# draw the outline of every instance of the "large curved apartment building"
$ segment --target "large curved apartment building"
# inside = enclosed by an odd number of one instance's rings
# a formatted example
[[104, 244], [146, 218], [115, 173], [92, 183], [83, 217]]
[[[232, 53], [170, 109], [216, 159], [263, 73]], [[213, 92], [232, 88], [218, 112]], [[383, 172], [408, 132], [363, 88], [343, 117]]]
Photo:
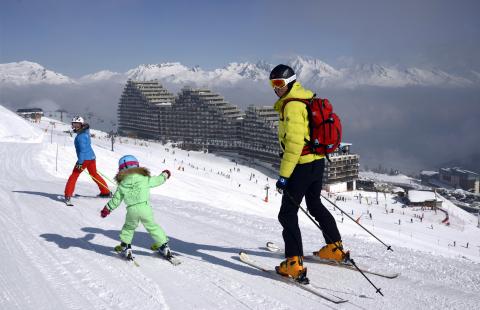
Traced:
[[[249, 106], [244, 114], [237, 106], [228, 103], [224, 98], [208, 89], [201, 89], [184, 87], [176, 97], [167, 90], [157, 81], [142, 82], [128, 80], [120, 99], [118, 111], [119, 134], [135, 136], [163, 141], [169, 141], [174, 142], [184, 149], [218, 151], [233, 151], [253, 162], [269, 163], [274, 167], [278, 167], [280, 160], [279, 154], [280, 150], [277, 137], [278, 115], [272, 107], [267, 106], [261, 107]], [[341, 149], [331, 156], [331, 162], [326, 165], [324, 185], [328, 191], [339, 191], [355, 189], [355, 180], [358, 179], [359, 155], [350, 153], [350, 144], [343, 144]]]
[[240, 127], [242, 123], [244, 115], [237, 107], [225, 101], [223, 97], [207, 89], [195, 89], [186, 87], [182, 89], [177, 98], [173, 108], [173, 112], [175, 123], [173, 126], [175, 129], [171, 136], [171, 140], [181, 143], [184, 148], [193, 149], [206, 149], [214, 151], [223, 150], [237, 150], [240, 144]]
[[274, 165], [278, 163], [280, 150], [277, 136], [278, 122], [278, 114], [272, 107], [266, 106], [261, 107], [253, 106], [249, 106], [246, 111], [246, 114], [242, 126], [242, 134], [240, 154], [252, 160], [256, 160], [269, 163]]
[[172, 106], [175, 101], [174, 95], [167, 91], [161, 84], [156, 81], [149, 81], [143, 82], [128, 80], [121, 96], [118, 108], [118, 130], [120, 134], [131, 136], [135, 136], [165, 141], [168, 140], [172, 133], [174, 123], [172, 117]]

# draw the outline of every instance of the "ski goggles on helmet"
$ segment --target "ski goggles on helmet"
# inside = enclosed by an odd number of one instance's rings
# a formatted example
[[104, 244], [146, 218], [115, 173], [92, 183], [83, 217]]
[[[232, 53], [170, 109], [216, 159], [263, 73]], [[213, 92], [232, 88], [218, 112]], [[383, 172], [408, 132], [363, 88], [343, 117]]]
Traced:
[[289, 83], [297, 79], [295, 74], [290, 77], [286, 79], [281, 78], [279, 79], [271, 79], [270, 82], [271, 86], [275, 89], [278, 88], [282, 88], [286, 86]]

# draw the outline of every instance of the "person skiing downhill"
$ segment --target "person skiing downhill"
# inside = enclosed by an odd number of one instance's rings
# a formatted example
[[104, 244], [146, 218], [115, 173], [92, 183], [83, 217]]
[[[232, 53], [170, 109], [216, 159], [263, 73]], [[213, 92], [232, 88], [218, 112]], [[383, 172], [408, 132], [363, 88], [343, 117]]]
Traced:
[[71, 124], [73, 131], [77, 134], [74, 141], [77, 157], [77, 161], [71, 174], [66, 184], [64, 192], [65, 203], [70, 204], [71, 198], [74, 192], [76, 182], [80, 174], [86, 169], [98, 187], [100, 191], [99, 197], [110, 197], [111, 193], [104, 179], [97, 173], [96, 166], [96, 157], [91, 145], [91, 141], [89, 129], [89, 124], [85, 122], [81, 116], [75, 116], [72, 120]]
[[278, 218], [283, 228], [282, 234], [285, 244], [285, 260], [275, 269], [279, 274], [299, 280], [306, 279], [306, 269], [303, 265], [303, 249], [300, 229], [298, 223], [298, 215], [299, 205], [305, 196], [308, 211], [321, 226], [326, 245], [314, 254], [323, 259], [341, 261], [345, 259], [341, 237], [334, 218], [322, 203], [320, 198], [324, 168], [324, 155], [307, 152], [302, 152], [310, 140], [310, 134], [308, 112], [305, 104], [300, 101], [283, 102], [289, 99], [310, 99], [314, 97], [314, 93], [303, 88], [296, 80], [294, 69], [281, 63], [272, 70], [269, 77], [271, 85], [279, 99], [274, 103], [274, 108], [279, 114], [278, 138], [283, 153], [279, 170], [279, 177], [276, 183], [277, 190], [283, 195]]
[[133, 155], [126, 155], [120, 158], [118, 172], [115, 177], [118, 187], [113, 196], [101, 211], [101, 217], [105, 218], [124, 201], [126, 205], [127, 211], [125, 222], [119, 235], [121, 243], [114, 248], [117, 252], [122, 254], [127, 258], [133, 258], [132, 254], [131, 243], [137, 227], [140, 221], [155, 241], [150, 248], [168, 259], [172, 256], [168, 243], [168, 238], [162, 228], [154, 222], [153, 212], [150, 203], [150, 188], [162, 185], [171, 175], [170, 170], [163, 170], [161, 174], [157, 176], [151, 176], [150, 171], [146, 168], [139, 166], [139, 161]]

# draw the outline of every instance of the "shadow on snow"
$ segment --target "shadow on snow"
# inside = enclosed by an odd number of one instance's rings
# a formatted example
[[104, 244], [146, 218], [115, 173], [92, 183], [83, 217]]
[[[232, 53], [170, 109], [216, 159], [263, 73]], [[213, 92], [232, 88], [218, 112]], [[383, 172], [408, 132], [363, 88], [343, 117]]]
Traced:
[[[169, 244], [173, 252], [183, 256], [188, 255], [190, 259], [195, 259], [237, 270], [246, 273], [257, 275], [263, 274], [262, 272], [240, 263], [237, 254], [243, 249], [235, 247], [227, 247], [189, 242], [184, 241], [173, 237], [169, 237]], [[98, 233], [118, 242], [119, 230], [105, 230], [100, 228], [90, 227], [85, 227], [81, 230], [87, 233], [85, 236], [77, 238], [63, 236], [58, 234], [51, 234], [51, 233], [39, 235], [48, 242], [54, 242], [60, 249], [79, 248], [108, 256], [119, 256], [114, 252], [113, 247], [109, 247], [91, 242]], [[132, 248], [136, 256], [154, 256], [154, 253], [149, 249], [153, 241], [147, 232], [136, 231], [134, 237], [132, 244]], [[206, 252], [232, 253], [232, 260], [227, 260]], [[249, 250], [249, 254], [261, 256], [269, 256], [268, 253]]]
[[21, 191], [17, 190], [19, 191], [13, 191], [11, 192], [17, 193], [33, 195], [42, 196], [40, 197], [45, 197], [58, 202], [64, 202], [63, 195], [59, 195], [58, 193], [49, 193], [34, 191]]

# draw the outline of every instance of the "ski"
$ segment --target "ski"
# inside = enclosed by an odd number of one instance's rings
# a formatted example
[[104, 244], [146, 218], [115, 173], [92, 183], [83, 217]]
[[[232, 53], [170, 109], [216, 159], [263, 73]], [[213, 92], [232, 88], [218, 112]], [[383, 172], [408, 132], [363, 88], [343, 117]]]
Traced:
[[89, 195], [75, 194], [74, 196], [75, 198], [79, 198], [96, 199], [109, 199], [112, 197], [108, 196], [104, 196], [96, 195], [97, 196]]
[[140, 267], [139, 263], [137, 262], [135, 258], [132, 254], [131, 252], [127, 255], [125, 255], [123, 251], [120, 251], [115, 248], [114, 249], [115, 253], [118, 254], [119, 258], [128, 262], [132, 262], [136, 267]]
[[[139, 263], [137, 261], [134, 256], [131, 256], [127, 257], [120, 252], [116, 252], [116, 250], [115, 253], [117, 253], [122, 260], [133, 263], [136, 267], [140, 267]], [[166, 257], [158, 253], [158, 256], [167, 261], [173, 265], [176, 266], [180, 264], [181, 264], [181, 260], [174, 256]]]
[[119, 252], [115, 251], [119, 258], [129, 263], [131, 262], [132, 263], [137, 267], [140, 267], [139, 263], [136, 260], [134, 256], [130, 256], [128, 257], [122, 254], [122, 252]]
[[169, 256], [165, 256], [157, 252], [158, 256], [159, 256], [165, 260], [169, 262], [173, 265], [176, 266], [181, 264], [181, 260], [177, 258], [177, 257], [173, 255]]
[[314, 295], [321, 298], [336, 304], [347, 302], [348, 300], [338, 297], [334, 295], [328, 296], [320, 291], [319, 289], [314, 287], [310, 284], [303, 284], [298, 282], [292, 278], [283, 276], [279, 274], [274, 270], [268, 269], [259, 264], [251, 258], [243, 251], [239, 252], [239, 257], [242, 262], [250, 266], [260, 270], [267, 273], [272, 276], [288, 284], [296, 286], [304, 290], [309, 292]]
[[[314, 255], [304, 255], [304, 261], [321, 264], [337, 267], [353, 270], [357, 270], [351, 263], [345, 262], [339, 262], [320, 258]], [[364, 268], [360, 268], [361, 271], [365, 273], [389, 279], [394, 279], [398, 277], [401, 273], [386, 273], [378, 272]], [[284, 250], [272, 242], [267, 242], [266, 247], [268, 251], [281, 255], [284, 255]]]
[[134, 257], [128, 257], [130, 258], [125, 258], [126, 260], [133, 263], [136, 267], [140, 267], [139, 263], [138, 263]]
[[[94, 196], [90, 196], [78, 194], [76, 194], [72, 197], [86, 199], [84, 198], [91, 199], [110, 199], [110, 197]], [[67, 206], [74, 206], [74, 205], [71, 200], [71, 199], [68, 201], [65, 200], [64, 196], [59, 195], [58, 194], [57, 199], [63, 202]]]
[[71, 201], [71, 199], [67, 201], [63, 195], [57, 195], [58, 202], [59, 201], [63, 202], [66, 206], [74, 206], [74, 205]]

